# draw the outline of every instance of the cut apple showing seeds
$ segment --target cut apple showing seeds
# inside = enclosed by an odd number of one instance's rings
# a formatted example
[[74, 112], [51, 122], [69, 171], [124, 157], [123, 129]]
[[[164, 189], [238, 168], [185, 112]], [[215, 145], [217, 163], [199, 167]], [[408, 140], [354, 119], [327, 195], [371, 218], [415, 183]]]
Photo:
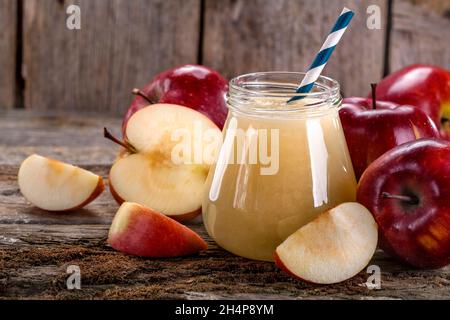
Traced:
[[120, 207], [114, 218], [109, 232], [108, 243], [115, 249], [124, 253], [144, 257], [172, 257], [189, 255], [207, 249], [207, 244], [199, 235], [187, 227], [168, 217], [151, 209], [135, 203], [128, 202], [124, 202]]
[[24, 160], [21, 165], [18, 174], [18, 181], [21, 192], [27, 200], [39, 208], [50, 211], [67, 211], [81, 208], [95, 199], [104, 189], [103, 178], [89, 171], [72, 165], [34, 154]]
[[125, 147], [129, 145], [128, 152], [122, 153], [111, 168], [109, 179], [111, 192], [119, 204], [125, 201], [134, 202], [144, 205], [180, 221], [192, 218], [199, 214], [207, 175], [211, 164], [220, 146], [222, 134], [216, 125], [204, 115], [194, 110], [181, 106], [169, 104], [155, 104], [144, 108], [136, 112], [128, 121], [125, 132], [126, 136]]
[[282, 269], [297, 278], [310, 282], [320, 284], [329, 284], [341, 282], [354, 276], [364, 269], [371, 259], [376, 249], [378, 240], [377, 225], [371, 213], [363, 206], [357, 203], [344, 203], [320, 215], [314, 220], [301, 228], [286, 239], [282, 244], [277, 247], [275, 254], [275, 262]]

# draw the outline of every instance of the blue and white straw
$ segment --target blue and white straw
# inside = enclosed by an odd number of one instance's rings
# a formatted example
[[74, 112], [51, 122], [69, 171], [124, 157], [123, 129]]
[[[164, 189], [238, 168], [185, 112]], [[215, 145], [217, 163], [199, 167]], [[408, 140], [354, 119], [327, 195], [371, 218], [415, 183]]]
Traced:
[[[354, 12], [344, 7], [341, 13], [321, 48], [308, 70], [300, 85], [295, 92], [300, 93], [309, 93], [313, 86], [315, 81], [317, 80], [331, 55], [334, 49], [342, 37], [350, 22], [354, 15]], [[304, 98], [304, 96], [298, 96], [290, 99], [288, 102]]]

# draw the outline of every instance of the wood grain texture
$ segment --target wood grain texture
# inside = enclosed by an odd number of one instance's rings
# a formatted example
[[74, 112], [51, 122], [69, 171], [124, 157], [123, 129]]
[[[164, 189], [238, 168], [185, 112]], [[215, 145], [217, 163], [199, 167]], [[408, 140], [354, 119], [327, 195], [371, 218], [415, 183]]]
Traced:
[[428, 11], [433, 11], [438, 15], [444, 17], [449, 18], [450, 12], [450, 5], [449, 1], [445, 0], [400, 0], [402, 1], [406, 1], [410, 3], [411, 4], [420, 6]]
[[[84, 209], [71, 213], [57, 214], [44, 212], [29, 205], [18, 192], [5, 192], [14, 188], [14, 179], [18, 166], [0, 166], [0, 207], [5, 208], [0, 216], [0, 252], [3, 257], [4, 268], [0, 269], [0, 280], [3, 284], [0, 294], [2, 298], [32, 298], [65, 299], [69, 298], [86, 299], [94, 298], [181, 299], [210, 299], [231, 298], [264, 299], [392, 299], [430, 298], [450, 299], [450, 268], [437, 271], [420, 271], [407, 269], [386, 256], [379, 250], [371, 262], [382, 267], [382, 290], [368, 290], [364, 285], [368, 275], [364, 271], [354, 278], [343, 283], [329, 286], [312, 285], [291, 279], [270, 263], [253, 261], [235, 256], [219, 248], [207, 234], [199, 220], [187, 224], [208, 241], [209, 249], [201, 254], [184, 258], [166, 259], [143, 259], [127, 256], [112, 250], [105, 241], [110, 223], [118, 207], [107, 192]], [[82, 291], [65, 290], [66, 269], [68, 265], [79, 265], [82, 273]], [[100, 166], [90, 168], [103, 175], [107, 174], [107, 167]]]
[[17, 38], [17, 0], [0, 0], [0, 79], [0, 109], [12, 108], [15, 106], [16, 88], [16, 48], [18, 39]]
[[[0, 299], [16, 298], [29, 299], [242, 299], [450, 299], [450, 267], [432, 271], [419, 271], [400, 265], [381, 251], [377, 251], [371, 262], [381, 267], [381, 290], [370, 290], [364, 285], [369, 275], [364, 270], [354, 278], [339, 284], [325, 286], [313, 285], [292, 279], [276, 268], [273, 263], [253, 261], [235, 256], [218, 247], [207, 234], [199, 218], [188, 223], [189, 227], [200, 234], [209, 244], [208, 250], [199, 254], [183, 258], [163, 259], [143, 259], [122, 254], [111, 249], [105, 242], [111, 221], [118, 207], [107, 190], [97, 199], [83, 209], [68, 213], [49, 213], [34, 207], [21, 196], [17, 183], [17, 174], [21, 160], [13, 155], [11, 160], [0, 159]], [[0, 130], [10, 131], [11, 127], [4, 128], [6, 122], [19, 128], [13, 137], [5, 137], [4, 131], [0, 131], [1, 145], [6, 152], [10, 148], [23, 149], [25, 154], [30, 146], [39, 147], [39, 141], [52, 148], [69, 148], [73, 150], [59, 156], [71, 158], [74, 164], [84, 163], [84, 167], [106, 178], [113, 158], [108, 156], [104, 158], [94, 156], [91, 161], [86, 162], [85, 154], [91, 152], [93, 148], [103, 149], [103, 141], [96, 138], [93, 133], [106, 122], [101, 117], [76, 115], [60, 117], [24, 111], [3, 113], [0, 117]], [[78, 265], [81, 270], [81, 290], [66, 290], [67, 270], [68, 265]], [[107, 120], [113, 129], [120, 129], [119, 121]], [[35, 140], [34, 136], [46, 137], [43, 130], [47, 125], [48, 139]], [[74, 134], [78, 130], [81, 134], [74, 140]]]
[[7, 112], [0, 112], [0, 164], [18, 165], [29, 155], [35, 153], [79, 165], [109, 165], [114, 159], [119, 150], [118, 146], [103, 137], [103, 127], [107, 127], [111, 132], [120, 137], [121, 120], [114, 117], [108, 117], [101, 113], [86, 115], [82, 116], [64, 111], [55, 112], [51, 111], [37, 113], [24, 110], [12, 110]]
[[[368, 90], [370, 82], [377, 81], [382, 77], [383, 71], [386, 30], [387, 1], [382, 0], [372, 1], [360, 0], [335, 1], [281, 0], [277, 1], [263, 0], [226, 0], [220, 1], [206, 0], [205, 23], [203, 51], [204, 63], [220, 71], [229, 77], [248, 72], [276, 70], [303, 71], [307, 69], [329, 32], [336, 18], [345, 5], [356, 12], [354, 19], [324, 70], [324, 74], [339, 80], [346, 95], [364, 95]], [[367, 7], [373, 3], [379, 6], [382, 14], [381, 18], [382, 26], [381, 30], [369, 30], [366, 25]]]
[[450, 34], [450, 18], [448, 15], [450, 11], [450, 2], [447, 0], [440, 0], [428, 2], [422, 1], [415, 1], [397, 0], [393, 2], [392, 23], [392, 29], [390, 45], [390, 70], [394, 71], [413, 63], [428, 63], [438, 65], [450, 70], [450, 56], [449, 52]]
[[[122, 115], [132, 99], [130, 91], [133, 87], [145, 85], [156, 73], [178, 64], [195, 63], [197, 58], [199, 31], [200, 0], [94, 0], [65, 1], [47, 0], [26, 0], [24, 6], [24, 66], [26, 86], [25, 91], [25, 107], [36, 109], [94, 110], [109, 112]], [[66, 26], [66, 9], [71, 2], [79, 5], [81, 10], [81, 30], [69, 30]]]

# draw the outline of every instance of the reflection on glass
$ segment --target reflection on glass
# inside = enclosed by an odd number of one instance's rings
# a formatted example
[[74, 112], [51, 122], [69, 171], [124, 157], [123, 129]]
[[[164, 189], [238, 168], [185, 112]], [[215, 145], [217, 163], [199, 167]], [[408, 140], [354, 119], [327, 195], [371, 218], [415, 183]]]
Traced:
[[[323, 102], [317, 107], [316, 102], [307, 98], [292, 104], [286, 105], [287, 98], [283, 96], [277, 97], [259, 95], [230, 106], [228, 119], [224, 129], [225, 139], [216, 165], [211, 168], [206, 182], [207, 186], [202, 207], [204, 223], [208, 232], [219, 245], [232, 253], [254, 259], [272, 261], [275, 248], [291, 234], [323, 212], [343, 202], [355, 201], [356, 183], [338, 113], [339, 99], [329, 100], [338, 102]], [[261, 111], [269, 108], [274, 112], [261, 113]], [[293, 79], [294, 86], [299, 77], [295, 75]]]
[[314, 207], [319, 207], [328, 203], [328, 168], [327, 164], [328, 160], [328, 154], [326, 145], [319, 118], [306, 120], [308, 146], [310, 157], [311, 174], [312, 184], [312, 191]]

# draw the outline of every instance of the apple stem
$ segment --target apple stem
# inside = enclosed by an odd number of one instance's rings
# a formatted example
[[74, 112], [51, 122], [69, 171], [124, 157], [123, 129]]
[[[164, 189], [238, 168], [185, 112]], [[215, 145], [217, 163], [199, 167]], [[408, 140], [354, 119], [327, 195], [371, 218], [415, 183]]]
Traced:
[[145, 99], [148, 103], [153, 104], [157, 103], [153, 100], [146, 94], [141, 90], [137, 88], [135, 88], [132, 90], [132, 94], [139, 96]]
[[372, 101], [372, 106], [373, 110], [376, 110], [376, 91], [377, 83], [371, 83], [371, 87]]
[[137, 152], [136, 150], [132, 145], [127, 142], [122, 141], [118, 139], [111, 134], [105, 126], [104, 129], [104, 137], [110, 140], [126, 149], [127, 151], [131, 153], [135, 153]]
[[419, 202], [418, 198], [413, 196], [399, 195], [394, 195], [387, 192], [382, 192], [381, 196], [386, 199], [393, 199], [403, 201], [408, 203], [412, 205], [417, 205]]

